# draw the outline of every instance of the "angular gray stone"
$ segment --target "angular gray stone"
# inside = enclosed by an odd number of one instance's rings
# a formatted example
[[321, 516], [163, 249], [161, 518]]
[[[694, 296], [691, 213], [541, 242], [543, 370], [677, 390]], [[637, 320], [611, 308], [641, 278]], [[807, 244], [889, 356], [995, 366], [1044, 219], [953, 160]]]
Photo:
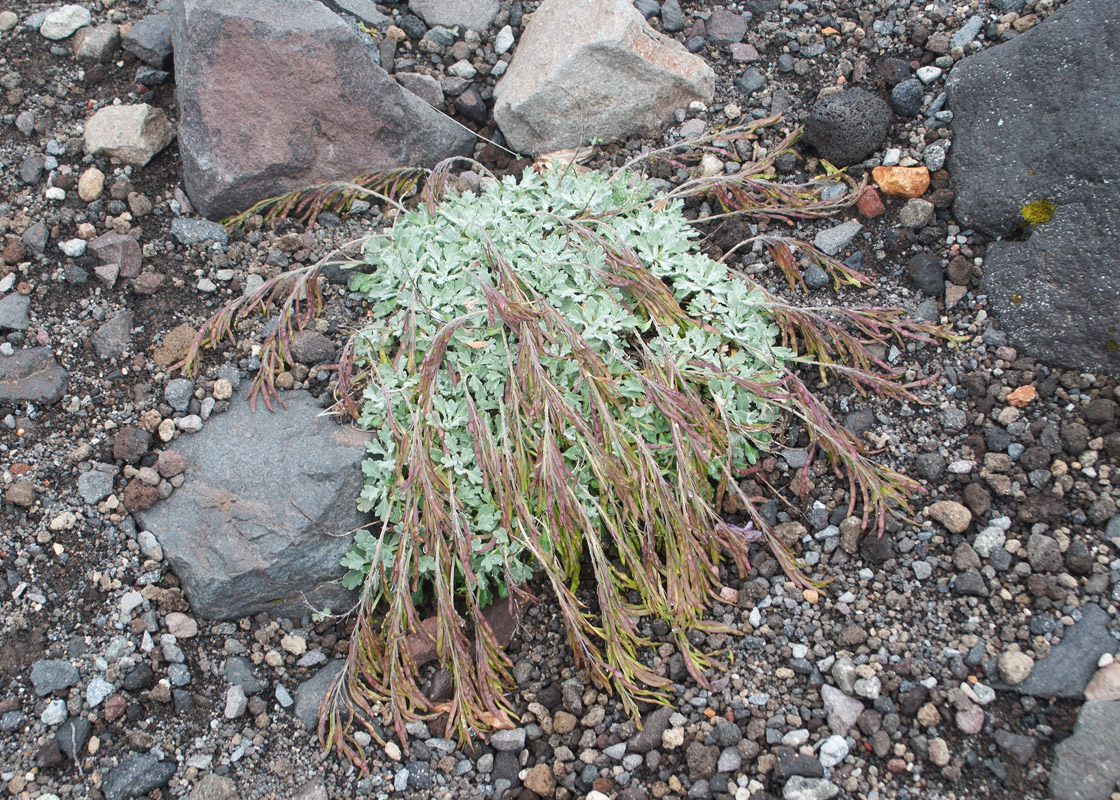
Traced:
[[1115, 134], [1120, 123], [1120, 6], [1114, 0], [1073, 0], [1026, 34], [963, 60], [950, 74], [947, 86], [953, 116], [953, 146], [947, 161], [956, 193], [954, 215], [964, 225], [1003, 237], [1021, 229], [1023, 206], [1046, 199], [1056, 207], [1052, 221], [1035, 226], [1026, 240], [995, 242], [989, 247], [982, 280], [1003, 329], [1012, 333], [1012, 343], [1031, 356], [1071, 368], [1115, 371], [1120, 365], [1120, 304], [1116, 303], [1113, 277], [1120, 269], [1120, 182], [1120, 145]]
[[37, 253], [42, 254], [49, 239], [49, 231], [44, 222], [40, 219], [30, 226], [21, 236], [21, 241], [29, 248]]
[[839, 794], [841, 788], [827, 779], [806, 777], [799, 775], [793, 775], [785, 784], [782, 795], [783, 800], [830, 800]]
[[372, 0], [334, 0], [335, 4], [343, 11], [351, 14], [370, 26], [383, 28], [393, 23], [392, 19], [379, 11]]
[[395, 74], [395, 78], [404, 88], [432, 106], [439, 108], [443, 107], [444, 97], [439, 81], [429, 75], [418, 73], [405, 72]]
[[363, 39], [339, 16], [312, 0], [185, 0], [173, 10], [176, 93], [180, 111], [179, 140], [184, 185], [193, 205], [204, 216], [215, 218], [249, 206], [259, 200], [326, 179], [349, 178], [363, 171], [405, 166], [431, 166], [449, 156], [470, 154], [475, 136], [402, 88], [367, 56]]
[[140, 527], [156, 535], [197, 616], [220, 619], [237, 618], [263, 611], [301, 616], [308, 610], [303, 598], [314, 607], [348, 608], [354, 597], [336, 582], [344, 572], [338, 563], [350, 546], [347, 533], [367, 521], [355, 508], [363, 482], [360, 466], [368, 439], [364, 433], [321, 416], [318, 402], [306, 391], [284, 393], [285, 409], [251, 411], [243, 398], [233, 401], [228, 412], [211, 418], [200, 434], [178, 440], [174, 448], [187, 460], [186, 481], [169, 498], [136, 515]]
[[332, 683], [342, 671], [343, 661], [339, 659], [330, 662], [310, 678], [302, 682], [297, 688], [295, 706], [295, 714], [307, 730], [315, 730], [318, 725], [318, 715], [320, 703]]
[[13, 330], [22, 331], [27, 329], [30, 325], [29, 309], [30, 305], [30, 297], [19, 294], [15, 292], [11, 292], [0, 298], [0, 330]]
[[68, 688], [79, 681], [79, 672], [70, 662], [62, 660], [39, 660], [32, 665], [31, 676], [31, 681], [37, 695], [44, 696]]
[[186, 411], [193, 396], [194, 384], [192, 380], [181, 378], [170, 380], [164, 390], [164, 398], [173, 409], [181, 412]]
[[862, 226], [856, 219], [845, 222], [818, 232], [814, 238], [814, 245], [828, 255], [836, 255], [858, 234]]
[[123, 278], [132, 278], [139, 275], [142, 267], [142, 253], [139, 245], [135, 237], [110, 231], [94, 239], [89, 243], [88, 252], [94, 256], [103, 264], [117, 266], [119, 270], [119, 276]]
[[509, 67], [495, 88], [494, 118], [511, 147], [518, 151], [535, 154], [585, 144], [594, 138], [612, 140], [646, 132], [672, 119], [673, 112], [696, 100], [710, 103], [714, 93], [714, 71], [700, 58], [686, 51], [678, 42], [654, 31], [629, 0], [545, 0], [530, 19]]
[[891, 107], [877, 96], [861, 89], [849, 89], [842, 92], [825, 97], [815, 103], [806, 122], [805, 133], [806, 141], [814, 147], [822, 158], [837, 166], [847, 166], [860, 162], [876, 151], [887, 138], [891, 122]]
[[122, 311], [115, 315], [105, 322], [90, 336], [96, 355], [102, 359], [118, 356], [127, 349], [130, 343], [133, 320], [133, 314], [129, 311]]
[[246, 658], [239, 656], [229, 656], [226, 661], [224, 668], [224, 675], [231, 684], [236, 685], [247, 695], [254, 695], [260, 693], [264, 687], [252, 672], [251, 664]]
[[291, 346], [291, 354], [297, 362], [311, 366], [324, 363], [328, 363], [334, 360], [335, 346], [327, 336], [317, 331], [303, 331], [292, 337]]
[[16, 350], [12, 356], [0, 356], [0, 402], [17, 403], [29, 402], [38, 403], [53, 403], [59, 401], [65, 392], [69, 375], [56, 361], [49, 347], [36, 347], [27, 349]]
[[430, 26], [460, 27], [482, 33], [490, 27], [500, 7], [500, 0], [411, 0], [408, 7]]
[[39, 29], [41, 35], [52, 40], [60, 40], [66, 38], [82, 27], [90, 24], [92, 20], [91, 12], [82, 6], [75, 4], [69, 4], [48, 13], [43, 20]]
[[627, 742], [628, 752], [644, 754], [661, 747], [662, 734], [670, 727], [670, 719], [674, 712], [673, 708], [662, 706], [643, 717], [642, 728]]
[[679, 0], [666, 0], [662, 3], [661, 12], [662, 27], [667, 31], [673, 33], [684, 29], [687, 25], [687, 20], [679, 4]]
[[143, 167], [175, 138], [175, 129], [163, 110], [143, 103], [132, 105], [106, 106], [97, 111], [86, 123], [84, 133], [85, 151], [91, 155], [97, 155], [103, 152], [131, 166]]
[[1035, 664], [1028, 678], [1022, 683], [1013, 688], [1020, 693], [1042, 698], [1059, 698], [1082, 699], [1085, 688], [1096, 671], [1099, 659], [1106, 653], [1116, 654], [1119, 642], [1109, 633], [1109, 614], [1096, 604], [1088, 604], [1082, 607], [1082, 619], [1066, 632], [1060, 642], [1052, 648], [1047, 656]]
[[238, 791], [236, 783], [230, 778], [213, 774], [207, 774], [200, 779], [190, 794], [190, 800], [238, 800], [241, 796]]
[[78, 60], [96, 63], [106, 63], [112, 61], [120, 47], [121, 38], [118, 27], [110, 22], [95, 27], [86, 27], [79, 30], [75, 36], [73, 42], [74, 55]]
[[747, 21], [743, 15], [735, 13], [723, 8], [718, 8], [713, 11], [706, 24], [707, 39], [713, 44], [718, 46], [731, 44], [742, 41], [747, 29]]
[[122, 43], [123, 48], [145, 63], [160, 70], [168, 70], [172, 62], [171, 22], [169, 13], [160, 13], [147, 16], [135, 23], [129, 32], [124, 35]]
[[84, 717], [71, 717], [62, 724], [56, 732], [55, 737], [63, 754], [72, 759], [80, 758], [91, 733], [93, 725]]
[[78, 479], [77, 486], [79, 494], [86, 503], [95, 504], [106, 498], [112, 493], [114, 480], [112, 475], [97, 469], [93, 469], [81, 474]]
[[821, 687], [821, 694], [830, 730], [835, 734], [843, 736], [854, 726], [865, 707], [862, 702], [849, 696], [840, 690], [830, 685], [826, 684]]
[[223, 225], [213, 221], [178, 217], [172, 221], [171, 230], [172, 236], [182, 244], [197, 244], [212, 241], [224, 244], [228, 242], [229, 237]]
[[1081, 709], [1073, 734], [1055, 747], [1055, 756], [1049, 783], [1050, 797], [1054, 800], [1109, 800], [1120, 778], [1120, 710], [1120, 701], [1105, 702], [1087, 702]]
[[172, 761], [161, 761], [154, 755], [150, 753], [141, 754], [131, 753], [117, 766], [110, 771], [105, 779], [102, 789], [106, 800], [129, 800], [147, 795], [150, 791], [165, 785], [176, 772], [176, 764]]

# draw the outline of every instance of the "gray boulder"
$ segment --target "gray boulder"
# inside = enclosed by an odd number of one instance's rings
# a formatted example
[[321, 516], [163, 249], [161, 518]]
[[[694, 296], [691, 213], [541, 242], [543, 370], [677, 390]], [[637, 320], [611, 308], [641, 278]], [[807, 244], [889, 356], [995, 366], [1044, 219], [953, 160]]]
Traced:
[[500, 0], [411, 0], [408, 7], [430, 26], [461, 27], [482, 33], [488, 30], [500, 8]]
[[1036, 225], [1025, 240], [995, 242], [987, 251], [983, 283], [1005, 331], [1012, 333], [1013, 343], [1034, 357], [1071, 368], [1099, 370], [1120, 368], [1120, 304], [1115, 302], [1114, 276], [1120, 265], [1115, 243], [1120, 237], [1120, 141], [1120, 59], [1120, 6], [1113, 0], [1074, 0], [1028, 33], [962, 61], [950, 74], [948, 92], [953, 115], [953, 146], [947, 162], [956, 193], [953, 213], [962, 224], [1001, 237], [1022, 230], [1024, 206], [1048, 199], [1056, 209], [1051, 221]]
[[184, 185], [194, 207], [206, 217], [217, 218], [259, 201], [325, 179], [349, 178], [368, 170], [407, 166], [431, 166], [446, 157], [471, 153], [474, 136], [399, 86], [367, 53], [361, 37], [342, 18], [314, 0], [183, 0], [173, 10], [172, 33], [175, 57], [176, 94], [180, 109], [179, 140]]
[[545, 0], [530, 19], [507, 71], [495, 88], [494, 118], [511, 147], [522, 152], [534, 154], [585, 144], [596, 138], [612, 140], [646, 132], [672, 119], [673, 112], [696, 100], [710, 103], [714, 93], [714, 72], [702, 59], [686, 51], [678, 42], [654, 31], [629, 0], [605, 0], [593, 3], [574, 3], [569, 0]]
[[1109, 800], [1120, 777], [1120, 747], [1116, 746], [1120, 738], [1120, 701], [1106, 702], [1088, 702], [1082, 707], [1073, 734], [1055, 747], [1055, 757], [1049, 784], [1050, 797], [1056, 800]]
[[811, 111], [805, 127], [805, 140], [814, 147], [822, 158], [837, 166], [847, 166], [860, 162], [875, 152], [885, 142], [891, 123], [891, 109], [887, 103], [875, 95], [861, 89], [851, 89], [827, 96], [816, 102]]
[[68, 384], [68, 372], [57, 363], [49, 346], [16, 350], [11, 356], [0, 355], [0, 402], [13, 403], [54, 403], [61, 399]]
[[199, 434], [178, 439], [174, 447], [187, 461], [186, 481], [166, 500], [136, 514], [140, 528], [151, 531], [161, 545], [196, 614], [213, 619], [239, 618], [261, 612], [303, 616], [309, 603], [314, 607], [349, 608], [355, 597], [337, 583], [344, 571], [339, 562], [349, 547], [349, 532], [367, 521], [355, 508], [363, 480], [360, 465], [365, 453], [366, 434], [321, 415], [320, 405], [309, 393], [298, 391], [283, 394], [287, 409], [251, 411], [243, 397], [234, 401], [228, 412], [211, 418]]

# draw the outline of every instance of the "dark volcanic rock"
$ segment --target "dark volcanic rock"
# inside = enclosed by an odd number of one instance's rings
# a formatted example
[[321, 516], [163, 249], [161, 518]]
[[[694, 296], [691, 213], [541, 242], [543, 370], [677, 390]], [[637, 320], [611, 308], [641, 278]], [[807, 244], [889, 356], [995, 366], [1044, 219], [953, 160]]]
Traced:
[[262, 612], [304, 614], [304, 598], [315, 607], [347, 608], [354, 598], [336, 582], [341, 576], [340, 560], [349, 547], [349, 537], [342, 535], [366, 522], [354, 506], [363, 483], [360, 465], [365, 453], [366, 434], [319, 416], [320, 405], [309, 393], [298, 391], [284, 394], [285, 410], [251, 412], [245, 399], [233, 402], [228, 412], [211, 418], [200, 434], [177, 440], [175, 448], [187, 461], [187, 481], [166, 500], [136, 515], [139, 523], [157, 537], [197, 615], [212, 618], [235, 618]]
[[1066, 800], [1093, 800], [1110, 797], [1120, 777], [1120, 748], [1116, 745], [1120, 737], [1120, 701], [1107, 702], [1088, 702], [1082, 707], [1073, 735], [1056, 746], [1054, 764], [1050, 780], [1050, 797]]
[[817, 151], [821, 157], [837, 166], [847, 166], [861, 161], [876, 151], [886, 139], [891, 124], [891, 108], [878, 97], [862, 89], [850, 89], [843, 92], [825, 97], [815, 104], [806, 123], [806, 139]]
[[171, 18], [169, 13], [161, 13], [145, 17], [133, 25], [129, 32], [124, 35], [122, 42], [123, 48], [134, 55], [146, 64], [160, 70], [166, 70], [170, 68], [172, 61]]
[[348, 178], [366, 170], [404, 166], [431, 166], [446, 156], [470, 154], [475, 137], [405, 90], [369, 58], [361, 38], [341, 18], [313, 0], [185, 0], [174, 8], [172, 24], [177, 99], [180, 107], [179, 139], [184, 185], [195, 208], [205, 216], [218, 217], [259, 200], [327, 178]]
[[1098, 605], [1088, 604], [1082, 608], [1082, 619], [1065, 633], [1060, 643], [1053, 647], [1048, 655], [1036, 664], [1025, 681], [1013, 688], [1021, 693], [1043, 698], [1057, 697], [1062, 698], [1081, 699], [1088, 684], [1096, 670], [1099, 659], [1106, 653], [1113, 654], [1117, 651], [1117, 641], [1110, 634], [1108, 628], [1109, 617], [1107, 612]]
[[955, 135], [948, 162], [957, 195], [953, 211], [962, 224], [996, 235], [1012, 234], [1023, 226], [1022, 208], [1037, 201], [1049, 200], [1055, 209], [1052, 220], [1035, 226], [1026, 241], [1002, 241], [991, 244], [984, 266], [984, 286], [1005, 330], [1014, 332], [1014, 344], [1032, 356], [1069, 367], [1114, 370], [1120, 366], [1120, 305], [1115, 302], [1115, 283], [1107, 278], [1120, 270], [1120, 258], [1115, 243], [1120, 236], [1120, 141], [1115, 134], [1120, 122], [1120, 10], [1115, 0], [1074, 0], [1024, 36], [966, 59], [952, 71], [948, 86]]
[[103, 784], [104, 800], [128, 800], [146, 795], [152, 790], [165, 785], [175, 773], [177, 764], [158, 760], [156, 756], [149, 753], [143, 754], [132, 753], [110, 771]]

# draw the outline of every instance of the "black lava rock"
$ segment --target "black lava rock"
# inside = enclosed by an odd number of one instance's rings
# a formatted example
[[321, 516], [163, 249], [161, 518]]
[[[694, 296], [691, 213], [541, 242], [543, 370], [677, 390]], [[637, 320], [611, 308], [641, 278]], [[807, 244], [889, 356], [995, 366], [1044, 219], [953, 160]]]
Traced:
[[921, 113], [923, 97], [923, 88], [921, 82], [913, 77], [899, 83], [892, 89], [891, 96], [892, 106], [895, 112], [902, 116], [911, 117], [916, 117]]
[[944, 292], [944, 276], [940, 260], [936, 255], [925, 253], [919, 253], [910, 259], [907, 266], [908, 273], [915, 287], [930, 297], [940, 297]]
[[841, 93], [830, 95], [820, 100], [814, 105], [806, 125], [806, 139], [817, 151], [822, 158], [838, 166], [846, 166], [860, 162], [876, 151], [886, 139], [891, 123], [891, 111], [889, 106], [878, 97], [862, 89], [850, 89]]
[[477, 125], [485, 125], [488, 118], [488, 109], [477, 88], [472, 84], [468, 89], [455, 98], [454, 105], [456, 112]]

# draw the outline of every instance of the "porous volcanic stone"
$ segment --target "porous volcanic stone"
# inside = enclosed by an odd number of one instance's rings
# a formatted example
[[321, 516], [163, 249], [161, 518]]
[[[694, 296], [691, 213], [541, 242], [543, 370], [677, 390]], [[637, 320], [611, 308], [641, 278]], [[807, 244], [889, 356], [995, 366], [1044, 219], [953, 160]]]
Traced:
[[714, 71], [700, 58], [687, 52], [678, 42], [654, 31], [629, 0], [545, 0], [530, 19], [507, 71], [495, 88], [494, 118], [511, 147], [519, 151], [534, 154], [584, 144], [595, 138], [612, 140], [646, 132], [671, 119], [674, 111], [696, 100], [712, 102], [715, 80]]
[[405, 166], [430, 166], [449, 156], [470, 154], [475, 137], [404, 89], [368, 57], [362, 38], [334, 13], [314, 0], [185, 0], [173, 9], [172, 30], [183, 181], [189, 198], [199, 212], [214, 219], [255, 202], [323, 179], [348, 178], [368, 170]]
[[888, 104], [878, 97], [862, 89], [851, 89], [822, 98], [813, 106], [805, 127], [806, 141], [814, 147], [822, 158], [837, 166], [846, 166], [860, 162], [876, 151], [886, 139], [891, 124], [891, 110]]
[[196, 615], [216, 619], [238, 618], [259, 612], [305, 614], [304, 596], [315, 607], [347, 608], [354, 598], [336, 582], [343, 573], [339, 563], [351, 540], [343, 534], [366, 522], [355, 507], [362, 484], [360, 464], [364, 456], [366, 435], [321, 416], [319, 404], [308, 392], [298, 391], [283, 394], [287, 410], [251, 412], [244, 398], [232, 402], [229, 412], [211, 418], [199, 434], [177, 440], [174, 448], [187, 460], [186, 481], [166, 500], [136, 514], [139, 525], [154, 534], [178, 577]]
[[1116, 303], [1113, 277], [1120, 269], [1120, 184], [1114, 178], [1120, 171], [1120, 66], [1120, 6], [1113, 0], [1074, 0], [1026, 34], [964, 60], [951, 72], [947, 86], [953, 114], [953, 146], [947, 162], [956, 195], [953, 212], [963, 225], [1004, 237], [1023, 226], [1022, 207], [1039, 200], [1050, 200], [1056, 210], [1051, 221], [1035, 226], [1026, 240], [994, 242], [988, 249], [982, 282], [1002, 325], [1023, 353], [1071, 368], [1116, 370], [1120, 365], [1120, 304]]

